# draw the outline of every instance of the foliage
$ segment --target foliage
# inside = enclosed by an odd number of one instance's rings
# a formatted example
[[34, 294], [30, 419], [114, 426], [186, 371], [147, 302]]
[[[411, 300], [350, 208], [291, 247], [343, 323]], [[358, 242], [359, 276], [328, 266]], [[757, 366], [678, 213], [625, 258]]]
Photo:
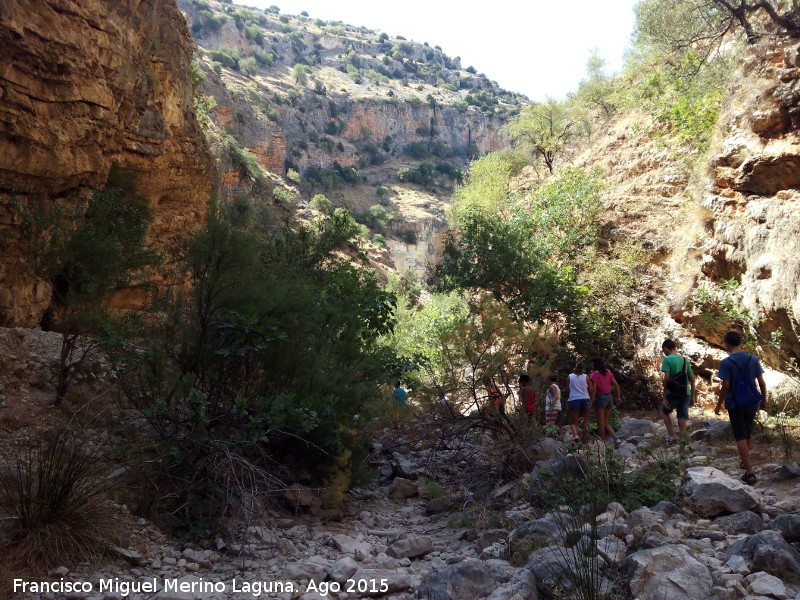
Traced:
[[159, 262], [157, 252], [145, 246], [145, 237], [152, 218], [148, 199], [136, 192], [137, 173], [115, 166], [110, 170], [107, 187], [96, 190], [87, 202], [78, 201], [70, 207], [43, 204], [20, 207], [23, 237], [28, 243], [29, 269], [50, 284], [52, 291], [52, 303], [44, 325], [63, 333], [59, 364], [59, 375], [56, 390], [56, 404], [63, 399], [75, 371], [93, 350], [94, 344], [87, 336], [101, 333], [112, 324], [106, 304], [115, 291], [130, 284], [140, 271]]
[[773, 0], [643, 0], [635, 7], [637, 24], [635, 34], [638, 41], [657, 45], [670, 50], [682, 50], [693, 48], [708, 56], [717, 49], [725, 37], [741, 31], [750, 45], [769, 32], [794, 38], [800, 37], [800, 4], [795, 0], [780, 2]]
[[297, 83], [303, 86], [307, 85], [308, 81], [308, 77], [311, 69], [308, 65], [298, 63], [293, 66], [291, 75], [293, 80]]
[[222, 526], [216, 521], [236, 497], [243, 498], [256, 488], [270, 492], [279, 487], [265, 470], [271, 456], [286, 456], [315, 469], [331, 468], [339, 486], [349, 467], [347, 460], [358, 430], [370, 421], [371, 402], [385, 377], [382, 368], [386, 351], [376, 348], [377, 335], [391, 331], [393, 298], [379, 287], [374, 274], [351, 263], [341, 249], [348, 248], [358, 227], [345, 211], [334, 211], [332, 217], [294, 230], [284, 227], [270, 235], [233, 222], [221, 208], [212, 206], [206, 226], [191, 237], [182, 260], [192, 285], [146, 319], [135, 346], [124, 340], [109, 350], [127, 401], [149, 425], [150, 467], [157, 470], [166, 490], [161, 511], [172, 516], [179, 531], [201, 534]]
[[422, 186], [429, 186], [434, 180], [437, 173], [435, 166], [430, 163], [423, 163], [414, 169], [405, 167], [398, 170], [397, 174], [400, 181], [416, 184]]
[[232, 163], [244, 170], [251, 181], [257, 186], [263, 188], [267, 188], [269, 184], [267, 173], [265, 169], [260, 163], [255, 155], [245, 148], [240, 148], [235, 139], [231, 136], [227, 136], [226, 142], [230, 155]]
[[330, 216], [333, 211], [333, 207], [331, 201], [323, 194], [317, 194], [311, 199], [310, 206], [321, 213], [326, 216]]
[[243, 74], [252, 76], [258, 72], [258, 63], [255, 57], [250, 56], [240, 59], [238, 63], [239, 69]]
[[525, 106], [518, 117], [511, 120], [505, 129], [510, 138], [516, 142], [520, 147], [541, 160], [551, 173], [564, 153], [580, 139], [586, 135], [588, 124], [585, 113], [579, 105], [566, 101], [559, 101], [549, 98], [543, 103]]
[[32, 447], [17, 450], [14, 463], [8, 462], [0, 479], [0, 510], [5, 529], [1, 547], [7, 559], [19, 569], [34, 566], [54, 567], [62, 564], [97, 558], [110, 549], [120, 525], [106, 496], [116, 484], [102, 471], [103, 457], [99, 446], [93, 447], [62, 434], [44, 436]]
[[466, 178], [465, 184], [457, 188], [453, 197], [453, 206], [450, 217], [451, 225], [458, 227], [462, 217], [475, 212], [490, 214], [505, 213], [511, 188], [511, 179], [520, 173], [528, 163], [527, 159], [519, 152], [509, 149], [489, 154], [471, 163]]
[[241, 58], [238, 51], [236, 49], [226, 46], [220, 46], [219, 50], [212, 50], [210, 53], [211, 58], [224, 66], [235, 70], [239, 70], [239, 62]]
[[577, 509], [589, 504], [602, 509], [612, 502], [619, 502], [628, 510], [633, 510], [642, 506], [650, 506], [662, 500], [675, 501], [680, 491], [680, 462], [687, 456], [683, 454], [676, 455], [659, 450], [645, 449], [646, 453], [654, 459], [649, 466], [626, 474], [624, 459], [613, 453], [612, 448], [606, 448], [601, 455], [587, 455], [587, 468], [582, 479], [568, 476], [558, 480], [553, 480], [548, 490], [541, 493], [541, 498], [546, 506], [557, 507], [565, 505]]
[[347, 184], [354, 185], [361, 181], [361, 177], [356, 169], [352, 167], [343, 167], [335, 160], [332, 169], [318, 167], [315, 165], [311, 165], [306, 168], [303, 173], [303, 177], [305, 181], [305, 187], [312, 189], [320, 187], [326, 192], [332, 191]]

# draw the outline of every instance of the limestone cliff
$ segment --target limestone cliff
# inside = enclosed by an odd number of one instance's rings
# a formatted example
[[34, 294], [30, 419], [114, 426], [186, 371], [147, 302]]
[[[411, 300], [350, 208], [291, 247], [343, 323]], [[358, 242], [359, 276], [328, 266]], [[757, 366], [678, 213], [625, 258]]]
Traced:
[[[500, 149], [507, 143], [501, 135], [502, 126], [526, 99], [506, 91], [472, 68], [461, 68], [460, 59], [446, 56], [441, 49], [341, 23], [235, 6], [213, 0], [178, 0], [200, 48], [197, 64], [206, 77], [201, 90], [209, 99], [210, 143], [223, 172], [221, 194], [262, 204], [284, 204], [273, 200], [275, 187], [294, 187], [295, 209], [300, 219], [311, 215], [304, 210], [313, 194], [324, 192], [337, 205], [348, 207], [354, 214], [368, 210], [375, 201], [375, 187], [386, 186], [392, 190], [387, 208], [396, 218], [391, 227], [371, 231], [385, 236], [389, 252], [373, 249], [383, 264], [424, 273], [426, 263], [435, 258], [441, 231], [445, 228], [444, 207], [456, 179], [437, 172], [435, 180], [424, 186], [410, 184], [397, 177], [399, 168], [415, 168], [424, 162], [446, 166], [451, 172], [465, 169], [470, 157]], [[247, 149], [266, 170], [273, 174], [270, 185], [253, 186], [250, 174], [230, 159], [231, 144]], [[357, 174], [345, 185], [330, 185], [324, 171], [333, 168], [356, 168]], [[296, 171], [294, 183], [280, 178]]]
[[5, 0], [0, 5], [0, 53], [4, 58], [0, 74], [0, 225], [3, 259], [0, 263], [0, 324], [35, 325], [51, 300], [48, 287], [26, 274], [21, 264], [26, 249], [18, 237], [17, 223], [10, 202], [44, 198], [54, 202], [71, 197], [85, 197], [105, 183], [112, 163], [138, 169], [140, 191], [150, 197], [156, 217], [150, 235], [165, 245], [202, 220], [211, 184], [210, 158], [195, 117], [189, 65], [194, 47], [184, 18], [173, 0], [125, 0], [109, 2], [98, 0], [44, 0], [32, 3], [19, 0]]

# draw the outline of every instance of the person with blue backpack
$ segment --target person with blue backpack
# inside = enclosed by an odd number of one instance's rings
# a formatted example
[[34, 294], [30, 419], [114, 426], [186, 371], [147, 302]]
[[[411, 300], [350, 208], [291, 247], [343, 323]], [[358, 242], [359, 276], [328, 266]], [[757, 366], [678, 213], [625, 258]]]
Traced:
[[[742, 336], [736, 331], [729, 331], [724, 338], [724, 344], [730, 355], [721, 361], [719, 369], [719, 376], [722, 382], [719, 399], [714, 411], [719, 416], [723, 402], [728, 413], [731, 426], [741, 460], [741, 466], [745, 471], [742, 481], [749, 485], [755, 484], [757, 480], [752, 467], [750, 455], [753, 424], [758, 410], [766, 410], [767, 390], [763, 375], [763, 370], [757, 357], [742, 350]], [[756, 389], [756, 380], [760, 391]]]

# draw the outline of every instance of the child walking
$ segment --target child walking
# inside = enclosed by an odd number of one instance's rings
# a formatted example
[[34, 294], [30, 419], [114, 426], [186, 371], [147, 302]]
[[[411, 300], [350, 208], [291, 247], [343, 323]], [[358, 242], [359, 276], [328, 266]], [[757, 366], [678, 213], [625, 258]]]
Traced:
[[545, 423], [549, 426], [554, 426], [556, 425], [561, 408], [561, 391], [558, 385], [558, 380], [556, 376], [550, 376], [548, 379], [549, 383], [545, 401]]

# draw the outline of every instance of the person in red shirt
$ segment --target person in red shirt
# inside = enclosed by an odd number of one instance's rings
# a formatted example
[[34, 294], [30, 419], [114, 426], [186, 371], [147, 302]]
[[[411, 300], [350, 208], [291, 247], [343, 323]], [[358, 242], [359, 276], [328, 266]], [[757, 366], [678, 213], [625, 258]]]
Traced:
[[530, 376], [524, 374], [519, 376], [519, 401], [524, 413], [527, 417], [529, 422], [532, 422], [535, 416], [536, 410], [536, 405], [535, 392], [533, 388]]

